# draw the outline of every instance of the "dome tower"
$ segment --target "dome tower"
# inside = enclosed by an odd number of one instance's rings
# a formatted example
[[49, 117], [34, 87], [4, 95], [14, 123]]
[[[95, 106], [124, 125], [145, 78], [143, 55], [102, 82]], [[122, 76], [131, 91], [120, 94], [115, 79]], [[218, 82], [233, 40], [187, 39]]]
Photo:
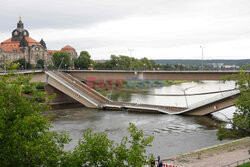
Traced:
[[12, 36], [11, 41], [21, 41], [24, 37], [29, 36], [29, 33], [26, 29], [25, 31], [23, 23], [20, 16], [19, 18], [19, 22], [17, 23], [17, 27], [16, 29], [12, 31]]

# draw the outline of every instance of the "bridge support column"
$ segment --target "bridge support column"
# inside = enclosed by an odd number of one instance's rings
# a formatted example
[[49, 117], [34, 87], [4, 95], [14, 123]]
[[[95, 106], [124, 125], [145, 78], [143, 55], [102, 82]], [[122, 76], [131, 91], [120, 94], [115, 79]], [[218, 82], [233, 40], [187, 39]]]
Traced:
[[137, 75], [137, 79], [144, 79], [144, 73], [142, 72], [137, 72], [136, 77]]
[[[59, 90], [48, 84], [45, 85], [45, 90], [48, 96], [55, 94], [56, 96], [56, 97], [52, 99], [51, 104], [52, 108], [54, 106], [63, 105], [63, 106], [71, 104], [71, 105], [73, 104], [78, 106], [82, 106], [81, 104], [74, 99], [69, 96], [65, 94]], [[57, 106], [56, 108], [58, 108]]]
[[[222, 110], [223, 109], [233, 106], [235, 102], [237, 99], [238, 95], [236, 95], [223, 99], [220, 100], [203, 106], [201, 106], [197, 108], [192, 110], [192, 111], [184, 113], [186, 115], [190, 115], [201, 116], [205, 115]], [[217, 108], [214, 107], [217, 106]]]

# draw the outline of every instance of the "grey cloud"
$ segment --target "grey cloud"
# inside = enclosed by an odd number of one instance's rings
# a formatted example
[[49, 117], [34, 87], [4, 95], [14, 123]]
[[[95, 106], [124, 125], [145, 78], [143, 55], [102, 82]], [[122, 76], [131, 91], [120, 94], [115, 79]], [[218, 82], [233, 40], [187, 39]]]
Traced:
[[194, 17], [200, 14], [205, 13], [209, 15], [218, 15], [216, 16], [225, 18], [240, 14], [247, 15], [249, 14], [248, 6], [250, 5], [250, 1], [246, 0], [238, 0], [240, 1], [232, 0], [209, 0], [211, 1], [203, 0], [45, 0], [41, 1], [27, 0], [11, 0], [5, 1], [1, 0], [0, 13], [0, 18], [1, 22], [0, 31], [5, 32], [14, 27], [14, 25], [17, 21], [19, 16], [22, 16], [26, 26], [33, 29], [44, 28], [70, 28], [80, 26], [90, 26], [96, 23], [116, 19], [120, 19], [132, 15], [156, 15], [160, 14], [181, 16], [186, 17]]
[[80, 26], [87, 26], [94, 23], [115, 19], [122, 17], [132, 12], [130, 9], [118, 8], [112, 4], [108, 0], [100, 1], [103, 3], [96, 3], [99, 1], [93, 0], [94, 1], [84, 0], [46, 0], [42, 1], [26, 0], [22, 1], [16, 0], [9, 0], [1, 3], [0, 10], [0, 17], [1, 23], [0, 30], [5, 31], [10, 29], [18, 21], [18, 17], [21, 16], [28, 27], [32, 27], [32, 29], [41, 28], [63, 28]]
[[[107, 39], [105, 38], [93, 38], [69, 39], [66, 41], [46, 41], [49, 49], [60, 49], [67, 44], [74, 46], [78, 50], [84, 50], [88, 48], [92, 48], [123, 46], [127, 47], [131, 46], [138, 47], [170, 47], [179, 46], [187, 44], [206, 43], [217, 41], [223, 41], [235, 39], [243, 37], [249, 37], [250, 21], [249, 23], [250, 13], [249, 9], [250, 5], [250, 0], [162, 0], [45, 0], [41, 1], [31, 0], [0, 0], [0, 33], [10, 34], [11, 30], [15, 28], [19, 16], [22, 16], [26, 29], [31, 30], [48, 28], [63, 29], [83, 27], [82, 28], [93, 26], [97, 23], [114, 20], [122, 20], [123, 18], [136, 15], [151, 16], [155, 16], [156, 20], [158, 15], [166, 15], [166, 20], [176, 18], [178, 25], [168, 25], [175, 27], [179, 25], [184, 27], [184, 32], [173, 34], [177, 36], [169, 39], [154, 38], [134, 39], [119, 39], [111, 37]], [[206, 19], [206, 23], [211, 23], [207, 25], [213, 30], [206, 27], [201, 30], [201, 34], [194, 33], [185, 32], [185, 25], [181, 22], [187, 18], [199, 18]], [[157, 31], [157, 26], [152, 31]], [[190, 27], [191, 25], [186, 25]]]

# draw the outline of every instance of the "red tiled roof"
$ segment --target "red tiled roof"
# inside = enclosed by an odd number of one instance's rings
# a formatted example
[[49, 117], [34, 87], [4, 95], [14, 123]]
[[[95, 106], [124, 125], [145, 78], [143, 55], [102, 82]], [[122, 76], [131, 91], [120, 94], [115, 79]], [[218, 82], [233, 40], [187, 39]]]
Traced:
[[[39, 45], [40, 43], [28, 36], [25, 37], [25, 38], [27, 41], [29, 46], [33, 46], [31, 45], [34, 44]], [[11, 41], [11, 38], [10, 38], [6, 40], [1, 43], [2, 44], [8, 44], [17, 43], [21, 43], [19, 42], [13, 41], [15, 42]]]
[[71, 51], [75, 51], [76, 50], [72, 47], [68, 45], [64, 47], [60, 50], [62, 51], [71, 52]]
[[56, 52], [60, 52], [60, 50], [47, 50], [48, 55], [49, 53], [54, 54]]
[[15, 50], [18, 52], [22, 52], [21, 51], [19, 47], [19, 42], [12, 42], [7, 44], [3, 43], [5, 44], [1, 43], [0, 46], [1, 49], [3, 50], [1, 51], [12, 52]]
[[[20, 42], [18, 41], [11, 41], [11, 38], [8, 39], [4, 41], [0, 44], [0, 49], [1, 47], [2, 51], [13, 52], [13, 50], [15, 50], [16, 48], [17, 52], [21, 52], [20, 47], [19, 48]], [[33, 44], [38, 45], [40, 45], [40, 43], [30, 37], [26, 36], [25, 38], [27, 41], [29, 46], [32, 46]]]

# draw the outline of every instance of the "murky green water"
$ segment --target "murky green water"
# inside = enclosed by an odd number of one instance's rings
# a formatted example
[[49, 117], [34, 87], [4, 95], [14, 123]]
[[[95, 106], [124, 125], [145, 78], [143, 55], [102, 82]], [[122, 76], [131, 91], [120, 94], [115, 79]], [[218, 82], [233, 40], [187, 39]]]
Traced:
[[[65, 130], [69, 132], [70, 136], [73, 140], [70, 144], [66, 146], [66, 150], [72, 150], [77, 143], [83, 132], [89, 127], [94, 128], [94, 131], [103, 132], [107, 133], [110, 138], [118, 142], [119, 142], [122, 136], [128, 135], [127, 130], [129, 122], [133, 122], [138, 128], [143, 130], [146, 136], [150, 135], [154, 135], [155, 137], [152, 147], [148, 149], [148, 152], [153, 153], [155, 156], [160, 155], [163, 157], [167, 157], [172, 155], [186, 152], [221, 143], [223, 142], [217, 140], [216, 133], [216, 122], [208, 117], [198, 117], [157, 114], [133, 113], [122, 111], [105, 111], [83, 108], [79, 108], [77, 109], [73, 109], [50, 111], [55, 114], [54, 130], [58, 131]], [[216, 95], [196, 96], [191, 96], [187, 97], [187, 104], [183, 96], [176, 97], [156, 96], [152, 96], [141, 94], [125, 93], [125, 95], [120, 92], [121, 96], [115, 97], [121, 101], [127, 101], [141, 103], [165, 105], [184, 106], [189, 105]], [[200, 83], [185, 83], [178, 85], [174, 85], [169, 87], [165, 87], [161, 89], [151, 90], [150, 93], [164, 94], [168, 93], [183, 93], [183, 89], [190, 88], [185, 91], [188, 93], [206, 92], [210, 91], [230, 89], [234, 87], [234, 82], [229, 82], [225, 84], [214, 81], [208, 81], [202, 84]], [[234, 108], [232, 107], [221, 112], [229, 116], [233, 114]], [[221, 117], [220, 113], [214, 113], [217, 117]]]

